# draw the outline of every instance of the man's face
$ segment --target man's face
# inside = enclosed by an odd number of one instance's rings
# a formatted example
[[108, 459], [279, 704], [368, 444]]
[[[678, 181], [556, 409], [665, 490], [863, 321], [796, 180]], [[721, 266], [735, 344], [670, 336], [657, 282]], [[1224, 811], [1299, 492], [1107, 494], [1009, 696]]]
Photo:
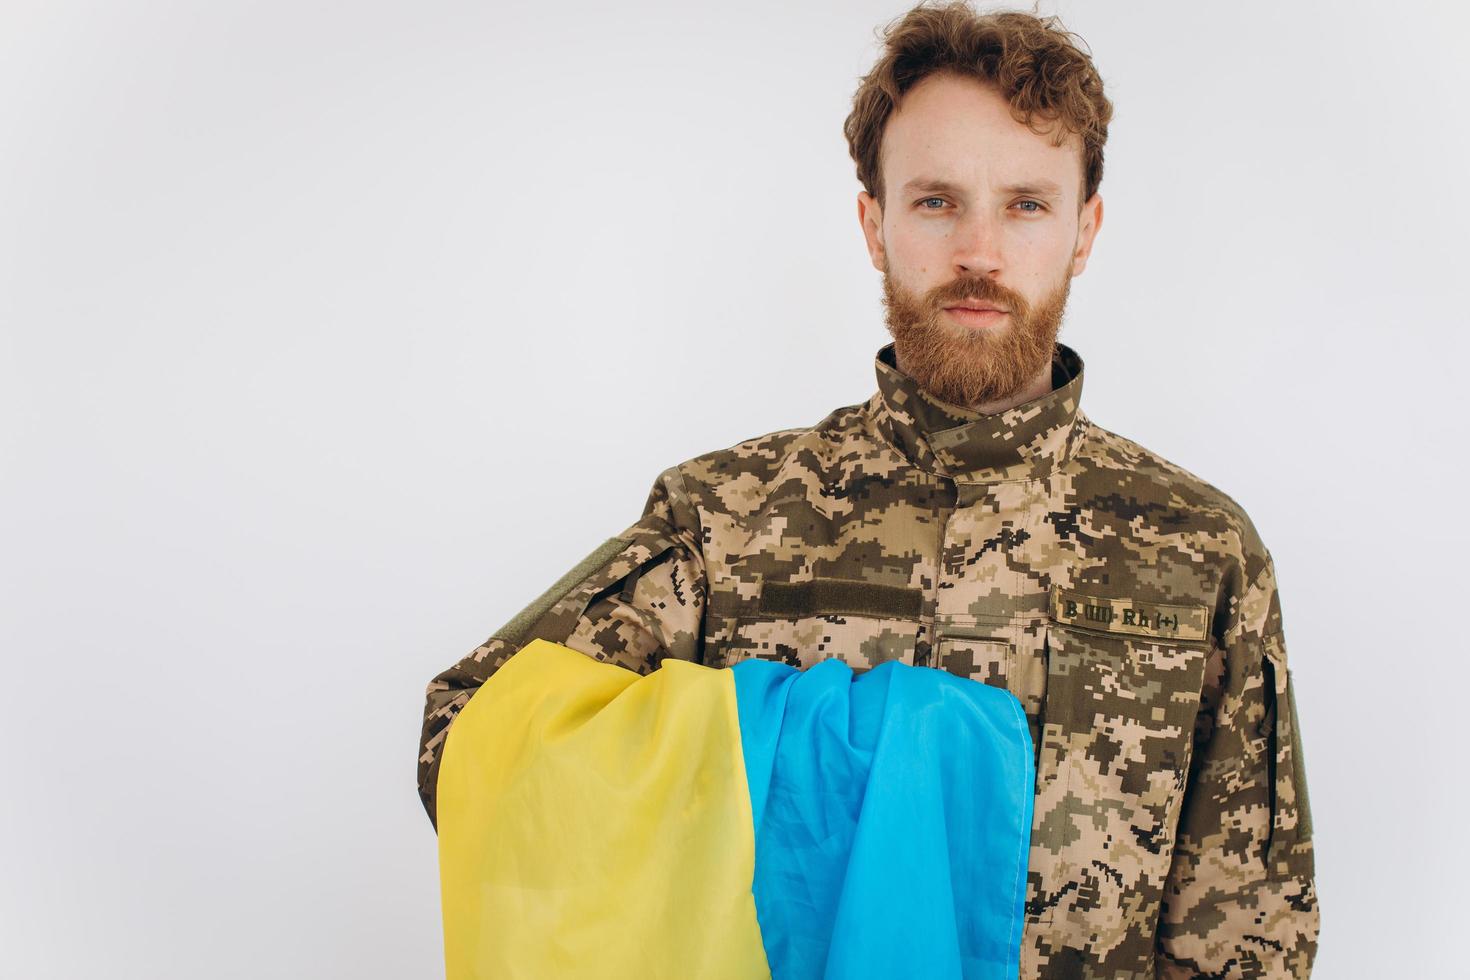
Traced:
[[[893, 336], [899, 367], [935, 396], [951, 403], [993, 411], [1050, 390], [1050, 364], [1072, 277], [1082, 272], [1102, 216], [1101, 195], [1094, 195], [1079, 215], [1082, 174], [1080, 142], [1074, 134], [1059, 148], [1011, 117], [1009, 105], [993, 88], [974, 79], [942, 73], [928, 77], [909, 91], [887, 125], [880, 153], [886, 208], [865, 192], [859, 194], [859, 211], [873, 264], [882, 272], [887, 325]], [[999, 312], [975, 313], [959, 308], [966, 304], [995, 307]]]

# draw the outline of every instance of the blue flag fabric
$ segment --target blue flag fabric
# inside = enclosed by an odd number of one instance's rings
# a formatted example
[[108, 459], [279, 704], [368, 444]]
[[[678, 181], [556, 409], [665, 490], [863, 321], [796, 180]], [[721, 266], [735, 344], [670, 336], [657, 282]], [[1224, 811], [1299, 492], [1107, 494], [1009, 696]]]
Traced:
[[845, 663], [833, 658], [801, 671], [789, 665], [760, 659], [733, 665], [743, 754], [755, 828], [756, 856], [753, 888], [760, 929], [772, 975], [777, 980], [812, 978], [926, 977], [1001, 980], [1018, 974], [1034, 784], [1034, 750], [1021, 704], [1010, 692], [940, 670], [889, 661], [856, 676]]

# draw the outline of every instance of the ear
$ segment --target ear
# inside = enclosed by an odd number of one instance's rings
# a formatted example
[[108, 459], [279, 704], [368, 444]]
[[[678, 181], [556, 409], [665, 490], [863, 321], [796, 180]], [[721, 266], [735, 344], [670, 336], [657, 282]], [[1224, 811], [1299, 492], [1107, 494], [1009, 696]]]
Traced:
[[857, 197], [858, 215], [872, 264], [878, 271], [883, 271], [885, 264], [885, 252], [882, 236], [882, 210], [879, 202], [864, 190]]
[[1079, 226], [1072, 264], [1072, 276], [1078, 275], [1083, 272], [1097, 233], [1101, 226], [1103, 215], [1103, 202], [1100, 192], [1096, 192], [1083, 206], [1079, 215]]

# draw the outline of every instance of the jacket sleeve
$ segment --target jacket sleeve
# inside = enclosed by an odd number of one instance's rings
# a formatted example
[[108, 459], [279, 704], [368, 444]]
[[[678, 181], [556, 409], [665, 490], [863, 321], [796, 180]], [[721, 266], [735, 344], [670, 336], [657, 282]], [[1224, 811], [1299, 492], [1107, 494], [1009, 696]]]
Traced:
[[1228, 977], [1308, 978], [1316, 953], [1320, 926], [1310, 812], [1292, 682], [1288, 666], [1273, 564], [1270, 553], [1255, 538], [1257, 558], [1246, 558], [1228, 627], [1209, 660], [1195, 732], [1195, 745], [1157, 937], [1156, 978]]
[[466, 656], [434, 677], [427, 687], [417, 766], [418, 794], [437, 832], [436, 790], [441, 750], [452, 722], [483, 683], [522, 646], [540, 637], [646, 675], [667, 657], [702, 662], [704, 611], [707, 591], [699, 517], [676, 465], [661, 473], [652, 487], [641, 518], [601, 544]]

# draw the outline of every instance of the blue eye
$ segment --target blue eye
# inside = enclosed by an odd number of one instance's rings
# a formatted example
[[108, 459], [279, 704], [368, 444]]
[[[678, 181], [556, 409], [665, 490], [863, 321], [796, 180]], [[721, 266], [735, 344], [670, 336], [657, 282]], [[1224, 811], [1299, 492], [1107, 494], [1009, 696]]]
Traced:
[[[934, 196], [922, 199], [916, 202], [921, 210], [941, 210], [943, 205], [947, 202], [941, 197]], [[1028, 199], [1017, 203], [1023, 205], [1034, 205], [1034, 208], [1022, 208], [1027, 213], [1038, 213], [1047, 209], [1044, 204], [1034, 200]], [[930, 202], [940, 202], [941, 207], [929, 207], [925, 206]]]

